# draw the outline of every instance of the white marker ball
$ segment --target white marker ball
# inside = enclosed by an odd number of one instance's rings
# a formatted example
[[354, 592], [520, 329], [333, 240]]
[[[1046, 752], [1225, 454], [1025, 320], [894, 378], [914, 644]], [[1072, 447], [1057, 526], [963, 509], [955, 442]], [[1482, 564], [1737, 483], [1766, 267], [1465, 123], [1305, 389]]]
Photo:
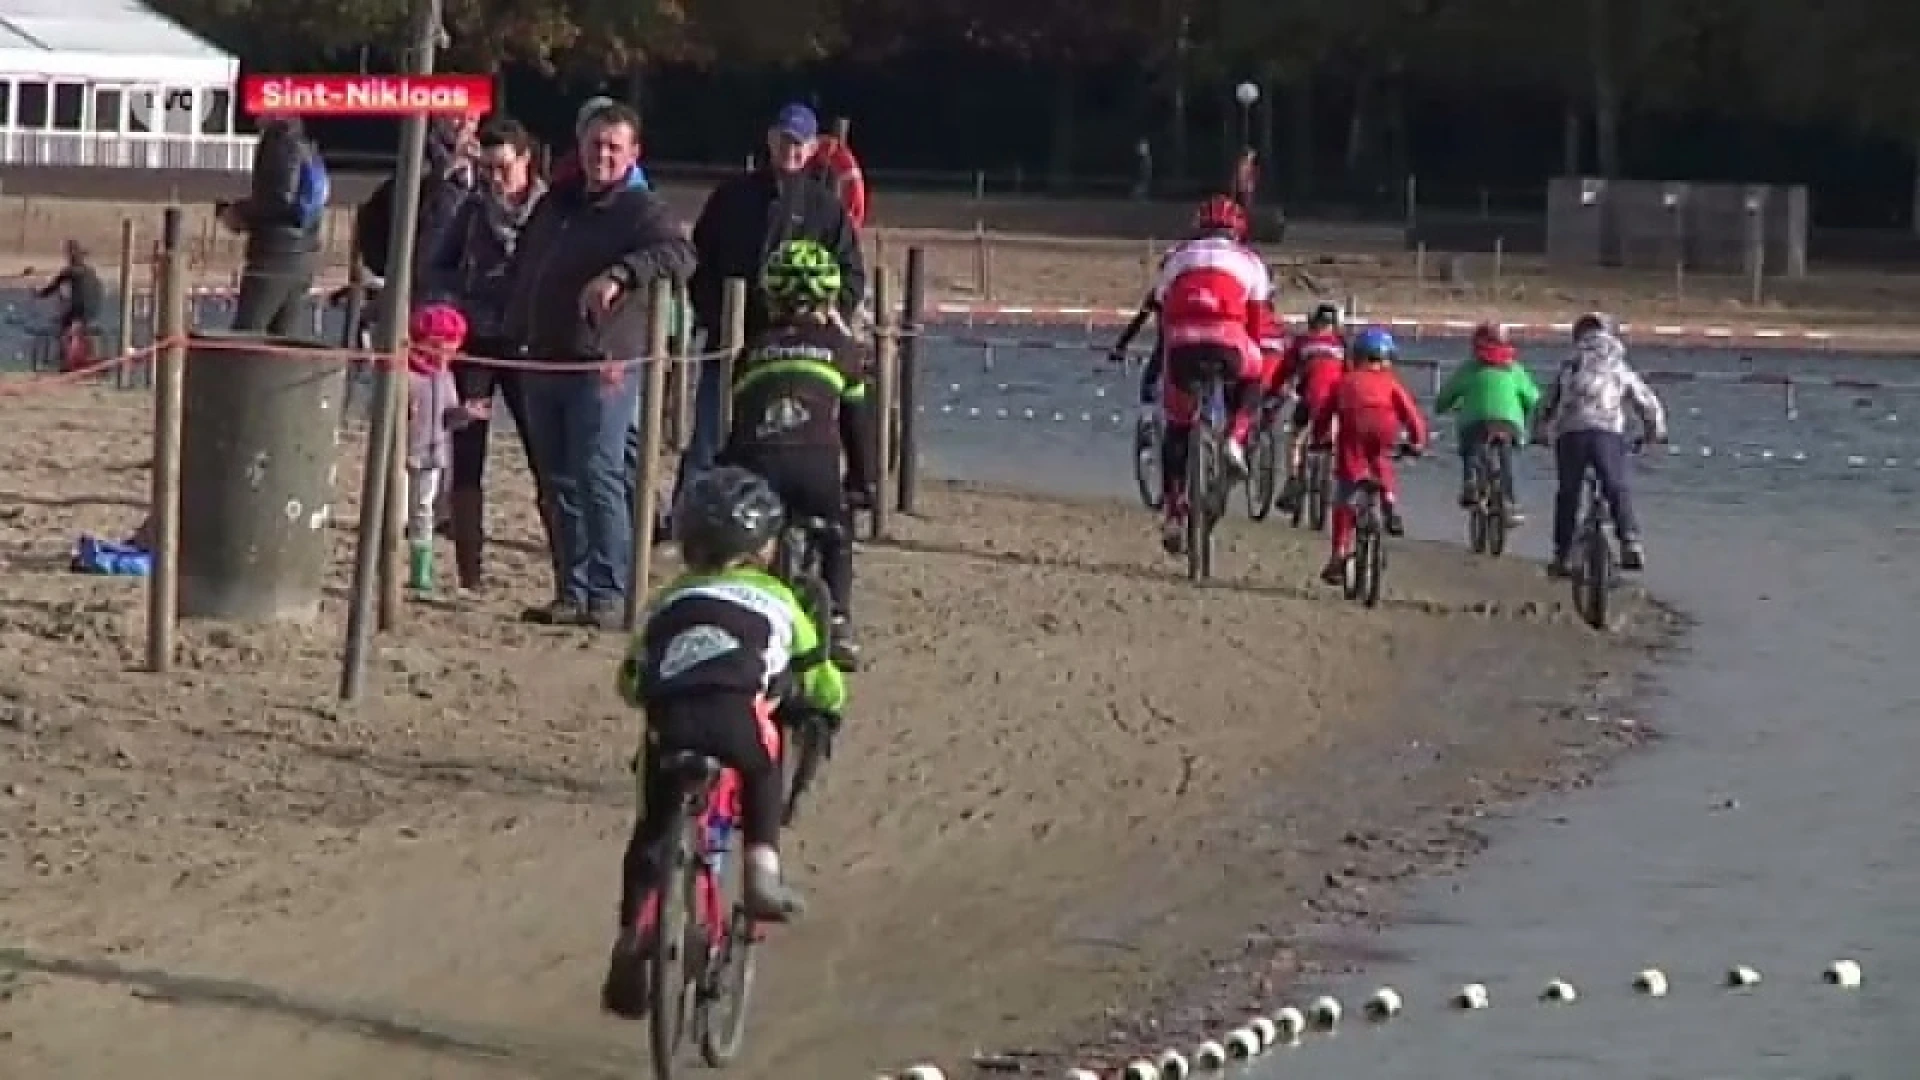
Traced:
[[1467, 983], [1458, 989], [1453, 998], [1454, 1007], [1464, 1010], [1482, 1010], [1489, 1006], [1490, 1001], [1487, 989], [1482, 983]]
[[901, 1080], [945, 1080], [944, 1073], [939, 1068], [929, 1065], [915, 1065], [899, 1075]]
[[1278, 1041], [1290, 1045], [1298, 1043], [1307, 1029], [1307, 1021], [1300, 1009], [1288, 1005], [1276, 1011], [1272, 1018], [1277, 1030]]
[[1205, 1071], [1217, 1070], [1223, 1067], [1227, 1058], [1225, 1049], [1216, 1041], [1209, 1040], [1200, 1044], [1196, 1049], [1194, 1056], [1194, 1064], [1197, 1069]]
[[1272, 1020], [1264, 1016], [1257, 1016], [1250, 1019], [1245, 1026], [1253, 1031], [1258, 1038], [1262, 1049], [1273, 1046], [1278, 1039], [1278, 1028]]
[[1824, 974], [1824, 979], [1828, 984], [1850, 989], [1860, 987], [1862, 980], [1862, 970], [1857, 962], [1847, 959], [1841, 959], [1829, 965]]
[[1143, 1060], [1136, 1060], [1128, 1064], [1122, 1074], [1122, 1080], [1159, 1080], [1159, 1070], [1150, 1062]]
[[1540, 996], [1541, 1001], [1555, 1003], [1571, 1003], [1577, 1000], [1577, 993], [1573, 986], [1565, 981], [1556, 979], [1549, 982], [1543, 989]]
[[1099, 1080], [1098, 1074], [1090, 1070], [1079, 1068], [1068, 1069], [1064, 1076], [1064, 1080]]
[[1635, 990], [1647, 996], [1657, 998], [1665, 996], [1669, 989], [1669, 983], [1665, 974], [1657, 968], [1650, 968], [1637, 973], [1633, 984]]
[[1402, 999], [1396, 991], [1390, 988], [1381, 988], [1372, 994], [1365, 1005], [1367, 1015], [1377, 1021], [1384, 1021], [1399, 1015], [1403, 1007]]
[[1343, 1014], [1343, 1010], [1339, 1001], [1333, 997], [1323, 995], [1312, 1002], [1308, 1010], [1308, 1015], [1314, 1027], [1323, 1030], [1330, 1030], [1337, 1026]]
[[1732, 968], [1728, 971], [1725, 982], [1729, 988], [1746, 988], [1758, 985], [1761, 981], [1761, 975], [1756, 969], [1743, 965]]
[[1230, 1058], [1237, 1060], [1245, 1060], [1258, 1055], [1262, 1048], [1258, 1035], [1246, 1027], [1238, 1027], [1229, 1032], [1224, 1040]]
[[1185, 1080], [1191, 1074], [1191, 1069], [1186, 1058], [1176, 1050], [1168, 1049], [1160, 1054], [1157, 1059], [1157, 1064], [1162, 1076], [1169, 1080]]

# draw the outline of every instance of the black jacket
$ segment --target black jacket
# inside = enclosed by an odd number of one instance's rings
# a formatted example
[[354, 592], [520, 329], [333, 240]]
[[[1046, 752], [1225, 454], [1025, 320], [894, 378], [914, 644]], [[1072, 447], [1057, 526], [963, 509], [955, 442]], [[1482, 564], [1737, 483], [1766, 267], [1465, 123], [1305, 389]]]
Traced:
[[725, 280], [739, 276], [748, 282], [747, 333], [751, 339], [768, 325], [766, 302], [758, 287], [761, 270], [770, 255], [790, 239], [812, 239], [836, 254], [842, 269], [843, 287], [838, 306], [851, 323], [861, 305], [866, 290], [866, 272], [857, 234], [846, 213], [833, 178], [822, 166], [812, 166], [792, 174], [777, 174], [765, 168], [727, 179], [712, 191], [693, 228], [692, 241], [699, 261], [688, 290], [697, 324], [715, 333], [721, 327]]
[[263, 130], [253, 157], [248, 196], [236, 206], [247, 233], [244, 258], [250, 262], [310, 257], [319, 251], [321, 222], [303, 226], [299, 201], [300, 175], [308, 155], [317, 153], [296, 128], [273, 123]]
[[[416, 229], [416, 287], [425, 275], [426, 263], [463, 202], [473, 190], [472, 174], [457, 167], [451, 134], [437, 126], [431, 129], [425, 144]], [[390, 243], [395, 175], [389, 175], [356, 211], [354, 240], [362, 265], [381, 278], [390, 274]]]
[[[503, 315], [503, 335], [530, 357], [559, 360], [639, 357], [646, 352], [646, 302], [651, 283], [661, 277], [684, 282], [693, 270], [695, 252], [662, 199], [641, 187], [630, 185], [606, 194], [590, 194], [578, 180], [552, 188], [540, 202], [522, 230], [508, 272], [507, 303]], [[611, 274], [627, 291], [613, 312], [599, 325], [591, 325], [584, 314], [583, 293], [594, 278]]]

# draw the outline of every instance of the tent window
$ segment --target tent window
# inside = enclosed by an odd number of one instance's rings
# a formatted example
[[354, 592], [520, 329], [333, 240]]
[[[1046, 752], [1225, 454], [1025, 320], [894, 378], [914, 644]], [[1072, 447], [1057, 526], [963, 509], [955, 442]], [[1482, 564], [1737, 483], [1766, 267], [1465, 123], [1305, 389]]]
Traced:
[[44, 130], [48, 124], [51, 96], [49, 88], [45, 83], [28, 83], [20, 84], [18, 127], [32, 130]]
[[212, 135], [232, 135], [231, 125], [232, 91], [224, 89], [213, 89], [202, 93], [206, 96], [204, 107], [204, 119], [201, 126], [201, 133]]
[[84, 129], [84, 110], [86, 98], [86, 88], [81, 84], [59, 83], [54, 86], [52, 117], [53, 130], [66, 131], [80, 131]]
[[118, 89], [99, 88], [94, 91], [93, 122], [93, 130], [105, 132], [118, 132], [122, 130], [121, 114], [124, 92]]
[[11, 126], [13, 122], [12, 111], [12, 89], [14, 84], [7, 82], [0, 82], [0, 124]]

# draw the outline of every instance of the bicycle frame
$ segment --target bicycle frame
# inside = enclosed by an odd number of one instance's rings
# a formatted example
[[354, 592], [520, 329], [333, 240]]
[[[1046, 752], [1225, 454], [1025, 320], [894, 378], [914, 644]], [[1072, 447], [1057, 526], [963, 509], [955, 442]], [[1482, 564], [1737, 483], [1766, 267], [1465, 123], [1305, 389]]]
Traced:
[[[682, 814], [698, 817], [700, 825], [695, 834], [695, 907], [704, 928], [706, 955], [709, 959], [723, 946], [728, 930], [728, 911], [720, 881], [735, 838], [738, 834], [739, 810], [738, 776], [730, 769], [723, 769], [716, 780], [704, 791], [682, 792]], [[635, 927], [643, 941], [652, 935], [658, 916], [661, 890], [669, 886], [662, 858], [663, 877], [645, 895]], [[663, 845], [675, 844], [676, 838], [670, 831], [663, 839]], [[684, 817], [679, 826], [685, 827]]]

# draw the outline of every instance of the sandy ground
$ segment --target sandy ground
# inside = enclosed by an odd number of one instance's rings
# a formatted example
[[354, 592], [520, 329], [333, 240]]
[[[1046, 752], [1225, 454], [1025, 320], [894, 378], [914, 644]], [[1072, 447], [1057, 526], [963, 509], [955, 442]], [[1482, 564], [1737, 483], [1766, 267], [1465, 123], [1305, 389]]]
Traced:
[[[1646, 732], [1628, 700], [1650, 650], [1671, 637], [1678, 621], [1634, 595], [1622, 631], [1605, 640], [1576, 625], [1533, 566], [1476, 561], [1455, 550], [1400, 544], [1382, 610], [1356, 610], [1312, 582], [1321, 547], [1283, 527], [1230, 524], [1222, 558], [1231, 580], [1196, 590], [1175, 576], [1138, 508], [1052, 501], [934, 485], [921, 513], [861, 554], [861, 615], [872, 660], [816, 810], [790, 841], [790, 859], [816, 913], [767, 952], [745, 1077], [852, 1075], [930, 1058], [953, 1068], [976, 1050], [1082, 1047], [1089, 1056], [1164, 1039], [1278, 994], [1295, 975], [1352, 960], [1323, 933], [1388, 918], [1399, 882], [1477, 851], [1476, 819], [1505, 799], [1584, 778]], [[543, 593], [524, 482], [499, 439], [492, 562], [503, 588], [478, 602], [415, 605], [377, 658], [372, 699], [350, 711], [332, 700], [343, 621], [336, 590], [320, 626], [270, 629], [186, 627], [177, 676], [141, 675], [142, 586], [64, 573], [65, 547], [79, 530], [121, 531], [138, 518], [147, 480], [145, 395], [80, 389], [0, 399], [0, 644], [10, 657], [0, 694], [0, 1076], [80, 1079], [137, 1071], [152, 1078], [635, 1076], [644, 1030], [599, 1016], [594, 1004], [632, 788], [623, 767], [638, 732], [608, 690], [618, 636], [522, 627], [510, 614]], [[344, 580], [350, 533], [336, 531], [335, 586]]]
[[[1920, 345], [1920, 275], [1828, 270], [1798, 281], [1769, 281], [1760, 302], [1754, 304], [1749, 280], [1736, 275], [1689, 274], [1678, 280], [1669, 272], [1549, 269], [1540, 257], [1419, 254], [1399, 251], [1396, 228], [1300, 222], [1291, 225], [1287, 244], [1267, 249], [1268, 260], [1280, 269], [1284, 308], [1301, 313], [1318, 300], [1357, 301], [1362, 312], [1379, 317], [1554, 323], [1591, 309], [1614, 311], [1630, 321], [1744, 329], [1813, 327], [1835, 332], [1839, 346], [1910, 351]], [[958, 303], [1130, 307], [1139, 301], [1160, 248], [1183, 229], [1179, 208], [1019, 199], [976, 201], [958, 196], [882, 192], [868, 240], [870, 250], [899, 274], [911, 245], [926, 248], [931, 299]], [[117, 266], [123, 220], [133, 218], [142, 260], [150, 253], [161, 219], [158, 204], [8, 195], [0, 200], [0, 277], [46, 275], [57, 263], [65, 239], [81, 239], [109, 275]], [[184, 235], [198, 284], [214, 287], [233, 283], [241, 241], [213, 224], [209, 199], [187, 202]], [[330, 285], [343, 282], [350, 229], [350, 211], [335, 209], [324, 228]], [[671, 184], [662, 192], [689, 221], [698, 211], [707, 189]]]

